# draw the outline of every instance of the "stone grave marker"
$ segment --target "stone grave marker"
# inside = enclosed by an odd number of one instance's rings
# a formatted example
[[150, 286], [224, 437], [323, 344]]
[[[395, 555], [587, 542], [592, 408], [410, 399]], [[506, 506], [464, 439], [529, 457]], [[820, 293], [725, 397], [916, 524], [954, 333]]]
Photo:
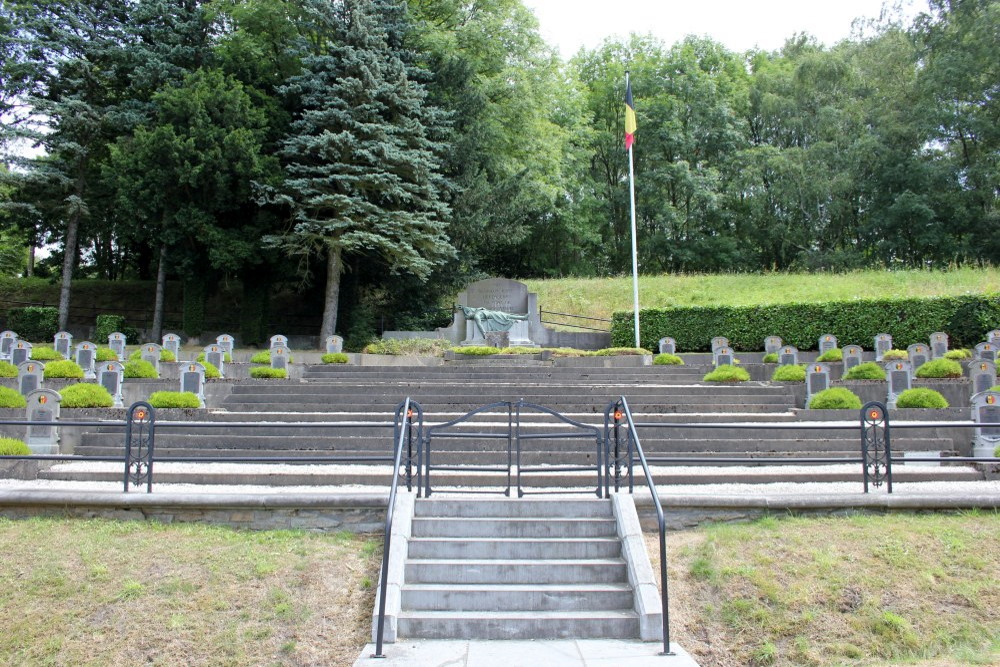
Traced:
[[343, 350], [343, 338], [338, 335], [327, 336], [325, 343], [326, 353], [329, 354], [341, 353]]
[[882, 361], [884, 354], [892, 349], [892, 339], [891, 335], [882, 333], [875, 336], [874, 340], [875, 360], [878, 361]]
[[225, 353], [220, 345], [216, 344], [206, 346], [204, 349], [205, 359], [206, 362], [215, 366], [218, 368], [221, 378], [225, 378], [224, 357]]
[[[989, 423], [1000, 423], [1000, 393], [989, 391], [972, 396], [972, 413], [973, 421], [980, 424]], [[975, 428], [975, 440], [973, 452], [974, 457], [992, 457], [994, 449], [1000, 441], [1000, 427], [992, 426]]]
[[288, 347], [288, 340], [286, 336], [280, 335], [275, 335], [270, 338], [270, 349], [273, 349], [278, 346]]
[[141, 359], [150, 363], [153, 365], [158, 378], [160, 374], [160, 357], [162, 349], [160, 345], [153, 343], [144, 343], [141, 347]]
[[125, 360], [126, 335], [120, 332], [113, 332], [108, 337], [108, 346], [117, 356], [119, 360]]
[[947, 333], [943, 332], [934, 332], [930, 337], [931, 358], [934, 359], [943, 358], [949, 347], [949, 337]]
[[779, 354], [779, 365], [798, 365], [798, 349], [794, 346], [787, 345], [782, 347]]
[[726, 337], [720, 337], [722, 336], [712, 338], [711, 343], [711, 347], [713, 354], [717, 348], [724, 347], [730, 347], [729, 339]]
[[195, 362], [187, 362], [182, 366], [182, 370], [180, 374], [180, 391], [193, 393], [199, 397], [200, 407], [205, 407], [204, 384], [205, 386], [205, 368], [201, 363]]
[[782, 348], [783, 342], [781, 338], [777, 336], [769, 336], [764, 339], [764, 348], [765, 354], [777, 353]]
[[988, 342], [982, 342], [975, 346], [975, 359], [986, 360], [996, 362], [997, 359], [996, 354], [997, 346]]
[[843, 368], [845, 373], [852, 368], [859, 365], [863, 362], [863, 349], [857, 345], [848, 345], [843, 348]]
[[96, 348], [95, 344], [89, 341], [84, 341], [76, 345], [76, 363], [84, 370], [84, 379], [96, 379], [95, 368]]
[[898, 396], [902, 392], [911, 388], [912, 376], [912, 367], [909, 361], [891, 361], [885, 364], [884, 368], [887, 374], [888, 386], [888, 407], [895, 407], [895, 403]]
[[713, 352], [713, 362], [716, 367], [723, 365], [734, 365], [734, 356], [732, 348], [726, 346], [717, 348]]
[[676, 341], [671, 337], [664, 337], [660, 339], [658, 346], [659, 353], [664, 354], [676, 354]]
[[106, 388], [111, 395], [114, 401], [114, 407], [123, 407], [123, 393], [122, 388], [124, 368], [124, 364], [118, 361], [112, 361], [108, 362], [101, 362], [98, 367], [98, 383]]
[[17, 335], [14, 331], [7, 330], [0, 333], [0, 360], [10, 360], [11, 353], [11, 349], [14, 343], [17, 339]]
[[[39, 389], [26, 396], [27, 408], [26, 415], [27, 421], [36, 421], [53, 422], [59, 419], [59, 406], [61, 399], [60, 393], [47, 389]], [[28, 425], [25, 442], [34, 454], [50, 455], [58, 453], [58, 427], [50, 425]]]
[[62, 331], [56, 334], [54, 338], [54, 349], [66, 359], [70, 359], [71, 355], [73, 335], [68, 332]]
[[232, 354], [234, 347], [235, 341], [234, 337], [228, 334], [223, 334], [218, 336], [216, 342], [222, 349], [224, 353]]
[[181, 339], [179, 335], [171, 333], [168, 333], [162, 337], [162, 348], [172, 353], [175, 359], [180, 360], [179, 348], [180, 350]]
[[41, 388], [44, 377], [44, 364], [34, 361], [26, 361], [18, 366], [18, 390], [22, 395], [27, 396], [32, 392]]
[[830, 350], [837, 348], [838, 344], [838, 340], [837, 337], [831, 334], [823, 334], [818, 340], [818, 344], [819, 354], [821, 355]]
[[920, 343], [911, 345], [907, 349], [908, 357], [912, 370], [916, 370], [922, 365], [928, 361], [930, 357], [930, 350], [928, 346]]
[[10, 363], [15, 366], [18, 366], [31, 358], [32, 344], [26, 341], [17, 340], [12, 347], [10, 353]]
[[270, 353], [271, 367], [273, 369], [283, 369], [287, 370], [288, 366], [289, 352], [288, 348], [282, 346], [278, 346], [271, 349]]
[[806, 383], [807, 394], [806, 401], [807, 407], [814, 395], [829, 388], [830, 384], [830, 366], [824, 363], [812, 363], [807, 366]]
[[994, 345], [1000, 345], [1000, 329], [995, 329], [990, 331], [986, 334], [985, 341], [990, 343]]
[[996, 366], [994, 362], [983, 360], [977, 360], [970, 363], [969, 370], [969, 374], [971, 385], [973, 395], [988, 391], [992, 387], [997, 385], [997, 381]]

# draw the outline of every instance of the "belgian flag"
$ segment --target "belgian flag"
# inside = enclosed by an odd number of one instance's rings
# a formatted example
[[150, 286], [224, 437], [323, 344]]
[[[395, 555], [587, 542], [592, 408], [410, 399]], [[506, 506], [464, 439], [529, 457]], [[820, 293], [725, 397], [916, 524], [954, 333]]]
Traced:
[[634, 142], [634, 137], [636, 129], [636, 118], [632, 96], [630, 82], [627, 81], [626, 88], [625, 131], [625, 144], [626, 150], [629, 150]]

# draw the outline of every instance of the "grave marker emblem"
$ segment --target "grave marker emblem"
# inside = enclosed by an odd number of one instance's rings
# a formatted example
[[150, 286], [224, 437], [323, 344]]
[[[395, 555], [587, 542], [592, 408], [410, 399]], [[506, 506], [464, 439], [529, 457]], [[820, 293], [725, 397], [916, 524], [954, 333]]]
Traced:
[[997, 346], [988, 342], [983, 342], [975, 345], [975, 358], [982, 360], [986, 360], [996, 362], [996, 352]]
[[10, 354], [10, 363], [15, 366], [18, 366], [31, 358], [32, 344], [26, 341], [17, 340], [11, 349]]
[[108, 337], [108, 346], [117, 356], [119, 360], [123, 360], [125, 357], [126, 337], [122, 332], [113, 332]]
[[781, 338], [777, 336], [769, 336], [764, 339], [764, 346], [765, 354], [777, 353], [781, 349], [783, 342]]
[[884, 366], [887, 373], [888, 385], [888, 402], [889, 406], [894, 408], [897, 397], [902, 392], [911, 388], [912, 374], [912, 367], [909, 361], [891, 361]]
[[830, 350], [837, 348], [838, 342], [837, 337], [831, 334], [824, 334], [819, 339], [818, 343], [820, 356]]
[[874, 339], [875, 353], [875, 361], [882, 361], [885, 353], [892, 349], [892, 337], [888, 334], [877, 334]]
[[73, 337], [70, 333], [63, 331], [56, 333], [54, 340], [54, 347], [56, 351], [64, 357], [64, 359], [70, 359], [71, 355]]
[[98, 374], [98, 382], [108, 390], [114, 401], [114, 407], [123, 407], [123, 394], [122, 389], [124, 366], [121, 362], [114, 361], [100, 363]]
[[26, 361], [18, 366], [18, 387], [19, 393], [26, 396], [36, 390], [40, 389], [44, 376], [44, 364], [33, 361]]
[[830, 367], [824, 363], [812, 363], [807, 368], [806, 384], [807, 390], [806, 405], [808, 406], [811, 400], [814, 395], [829, 388], [830, 384]]
[[83, 341], [76, 346], [76, 363], [84, 370], [84, 379], [96, 379], [95, 369], [96, 347], [93, 342]]
[[796, 347], [792, 346], [783, 346], [779, 355], [779, 365], [798, 365], [798, 351]]
[[862, 363], [863, 359], [863, 350], [860, 346], [854, 345], [848, 345], [843, 348], [843, 357], [844, 371], [845, 373], [852, 368]]
[[977, 360], [970, 364], [969, 372], [973, 395], [987, 391], [997, 384], [996, 366], [994, 362], [983, 360]]
[[928, 346], [921, 344], [912, 344], [907, 349], [908, 357], [911, 367], [914, 371], [929, 360], [929, 356], [930, 352]]
[[671, 337], [664, 337], [660, 339], [658, 346], [659, 353], [664, 354], [676, 354], [676, 341]]
[[[48, 389], [39, 389], [26, 396], [27, 408], [27, 421], [54, 422], [59, 420], [60, 393]], [[58, 427], [49, 425], [28, 425], [25, 442], [30, 448], [33, 454], [39, 454], [50, 455], [58, 453], [58, 440], [59, 436]]]
[[943, 332], [937, 332], [930, 335], [930, 344], [932, 359], [943, 358], [948, 349], [949, 343], [949, 337], [947, 333]]
[[327, 337], [325, 342], [326, 348], [326, 353], [331, 354], [343, 352], [343, 338], [338, 335], [332, 335]]
[[184, 366], [180, 376], [180, 391], [193, 393], [199, 397], [200, 407], [205, 407], [204, 384], [205, 386], [205, 368], [202, 364], [195, 362], [190, 362]]

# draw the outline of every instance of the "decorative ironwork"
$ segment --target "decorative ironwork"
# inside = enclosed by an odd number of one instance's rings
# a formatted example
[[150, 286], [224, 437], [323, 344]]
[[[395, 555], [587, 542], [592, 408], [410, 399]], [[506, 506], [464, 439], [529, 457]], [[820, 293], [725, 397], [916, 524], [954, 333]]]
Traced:
[[627, 474], [630, 494], [634, 489], [634, 481], [633, 472], [634, 456], [633, 439], [626, 416], [624, 403], [620, 400], [609, 405], [605, 412], [605, 429], [604, 437], [605, 445], [604, 488], [606, 497], [610, 497], [610, 480], [614, 478], [614, 491], [619, 491], [621, 484], [623, 473]]
[[414, 401], [404, 401], [397, 406], [394, 422], [393, 443], [399, 443], [402, 437], [403, 451], [401, 458], [404, 468], [400, 470], [400, 474], [405, 480], [407, 491], [412, 491], [414, 479], [416, 480], [418, 498], [422, 496], [423, 450], [422, 446], [423, 438], [423, 414], [422, 407]]
[[868, 493], [869, 482], [877, 489], [885, 482], [888, 493], [892, 493], [891, 450], [890, 441], [890, 427], [887, 410], [884, 404], [876, 402], [870, 402], [863, 407], [861, 413], [861, 438], [864, 492]]
[[[601, 480], [602, 472], [601, 459], [604, 442], [599, 428], [579, 422], [549, 408], [520, 399], [516, 405], [516, 414], [515, 444], [517, 467], [517, 484], [518, 498], [525, 495], [522, 484], [522, 475], [529, 475], [533, 473], [577, 472], [595, 471], [597, 476], [595, 493], [598, 498], [602, 497], [601, 489], [602, 485]], [[596, 465], [554, 466], [550, 465], [533, 468], [522, 464], [521, 457], [524, 442], [529, 441], [551, 439], [574, 439], [577, 438], [594, 442], [596, 451]], [[555, 417], [563, 426], [571, 428], [551, 429], [544, 433], [526, 433], [521, 430], [522, 414], [525, 410], [539, 412]]]
[[138, 402], [129, 407], [126, 418], [125, 453], [124, 492], [128, 493], [131, 486], [140, 486], [145, 482], [147, 493], [152, 492], [154, 446], [155, 412], [152, 406], [145, 402]]

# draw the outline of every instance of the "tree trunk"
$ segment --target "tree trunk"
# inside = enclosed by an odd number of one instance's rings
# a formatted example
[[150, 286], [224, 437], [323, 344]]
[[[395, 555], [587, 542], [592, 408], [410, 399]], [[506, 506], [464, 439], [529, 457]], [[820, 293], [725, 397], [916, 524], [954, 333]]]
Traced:
[[64, 248], [65, 250], [59, 303], [58, 324], [59, 330], [65, 331], [68, 325], [71, 285], [75, 263], [79, 218], [79, 214], [74, 214], [68, 219]]
[[34, 240], [29, 241], [27, 264], [25, 276], [29, 278], [33, 277], [36, 258], [35, 252], [36, 250]]
[[324, 310], [320, 334], [320, 345], [323, 346], [327, 337], [335, 334], [339, 301], [340, 281], [343, 268], [340, 247], [331, 245], [328, 249], [328, 265], [327, 280], [324, 304]]
[[156, 281], [154, 309], [152, 327], [150, 335], [152, 341], [157, 342], [161, 340], [162, 335], [164, 303], [166, 275], [166, 262], [167, 248], [164, 243], [160, 249], [159, 263]]

